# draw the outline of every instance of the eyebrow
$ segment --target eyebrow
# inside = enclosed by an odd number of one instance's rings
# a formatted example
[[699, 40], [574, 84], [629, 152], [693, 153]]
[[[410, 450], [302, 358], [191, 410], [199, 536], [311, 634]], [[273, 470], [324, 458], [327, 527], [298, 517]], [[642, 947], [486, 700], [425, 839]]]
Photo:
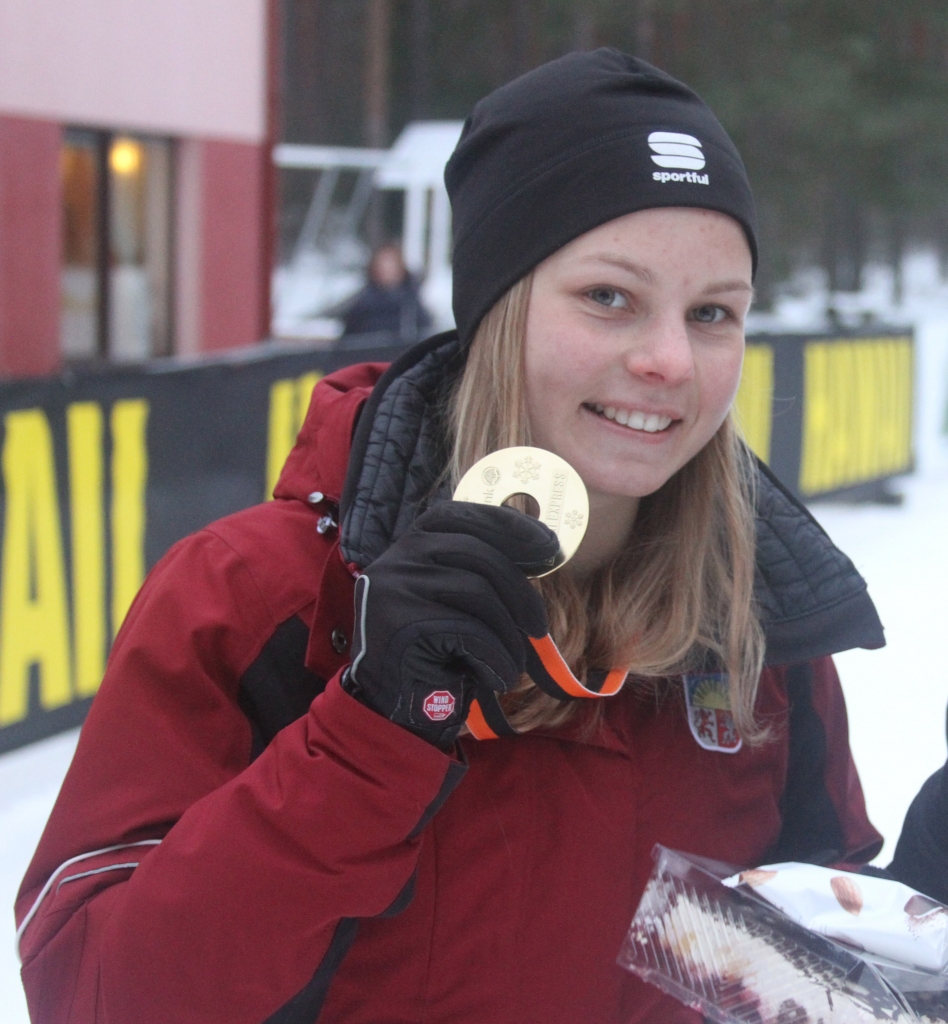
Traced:
[[753, 293], [753, 287], [744, 280], [737, 279], [726, 281], [713, 283], [704, 289], [702, 294], [709, 295], [725, 292], [741, 291]]
[[595, 253], [581, 258], [581, 262], [588, 263], [598, 262], [612, 265], [627, 271], [648, 284], [653, 283], [653, 276], [648, 270], [641, 266], [616, 255], [604, 253]]
[[[615, 255], [606, 253], [594, 253], [582, 258], [582, 262], [587, 263], [598, 262], [612, 265], [629, 272], [641, 280], [648, 284], [654, 283], [653, 275], [645, 268], [631, 261]], [[713, 283], [702, 291], [702, 295], [713, 295], [727, 292], [740, 291], [753, 293], [754, 289], [746, 280], [734, 279]]]

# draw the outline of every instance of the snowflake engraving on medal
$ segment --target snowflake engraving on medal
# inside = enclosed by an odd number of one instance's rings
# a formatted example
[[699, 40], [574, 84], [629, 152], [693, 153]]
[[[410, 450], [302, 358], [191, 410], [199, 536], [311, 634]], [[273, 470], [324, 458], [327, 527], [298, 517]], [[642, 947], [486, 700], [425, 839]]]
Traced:
[[485, 456], [468, 469], [456, 486], [453, 496], [455, 500], [495, 506], [503, 505], [514, 496], [527, 495], [538, 505], [538, 518], [555, 533], [559, 541], [559, 550], [549, 566], [542, 571], [527, 574], [532, 578], [548, 574], [563, 565], [576, 551], [583, 539], [588, 522], [588, 496], [582, 480], [568, 463], [554, 453], [529, 446], [511, 446]]
[[516, 461], [515, 468], [514, 477], [525, 484], [538, 479], [540, 473], [541, 465], [528, 455], [526, 458]]

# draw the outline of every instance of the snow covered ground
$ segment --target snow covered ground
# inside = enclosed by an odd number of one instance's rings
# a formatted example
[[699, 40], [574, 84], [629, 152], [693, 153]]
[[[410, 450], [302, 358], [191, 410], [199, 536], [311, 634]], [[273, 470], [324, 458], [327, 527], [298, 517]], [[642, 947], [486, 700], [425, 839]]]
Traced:
[[74, 730], [0, 757], [0, 904], [9, 926], [0, 929], [0, 1019], [6, 1024], [28, 1024], [28, 1016], [19, 976], [19, 967], [14, 951], [14, 928], [11, 909], [19, 885], [52, 807], [76, 745], [79, 730]]
[[934, 478], [914, 478], [901, 484], [906, 499], [902, 507], [815, 505], [812, 510], [832, 538], [851, 557], [866, 579], [886, 630], [887, 646], [879, 651], [851, 650], [835, 657], [849, 711], [851, 744], [865, 791], [870, 818], [887, 839], [878, 863], [888, 863], [908, 804], [926, 778], [946, 761], [945, 719], [948, 702], [948, 662], [944, 659], [942, 641], [948, 607], [944, 585], [948, 568], [948, 473]]
[[[909, 802], [925, 778], [946, 760], [945, 715], [948, 698], [948, 660], [944, 658], [942, 640], [948, 614], [948, 441], [943, 432], [948, 374], [948, 290], [931, 271], [932, 260], [920, 259], [918, 273], [906, 275], [910, 286], [905, 305], [897, 311], [879, 310], [883, 320], [918, 324], [917, 474], [898, 483], [906, 499], [901, 506], [814, 505], [813, 512], [837, 544], [848, 553], [866, 578], [886, 629], [888, 646], [879, 652], [851, 651], [836, 658], [849, 706], [852, 749], [863, 781], [871, 818], [888, 840], [878, 862], [887, 863]], [[0, 906], [9, 908], [48, 815], [76, 744], [76, 730], [0, 757]], [[0, 1019], [6, 1024], [27, 1024], [28, 1019], [14, 955], [12, 913], [7, 928], [0, 929]], [[789, 329], [808, 329], [818, 326], [801, 314]]]

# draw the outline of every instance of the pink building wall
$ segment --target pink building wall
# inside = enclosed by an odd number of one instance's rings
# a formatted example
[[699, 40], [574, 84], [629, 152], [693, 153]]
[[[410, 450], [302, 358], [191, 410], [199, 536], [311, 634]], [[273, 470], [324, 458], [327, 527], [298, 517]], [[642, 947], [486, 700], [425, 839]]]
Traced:
[[218, 137], [260, 143], [266, 134], [266, 0], [2, 0], [0, 7], [0, 111], [57, 121], [173, 135]]
[[31, 376], [54, 372], [59, 366], [60, 253], [61, 249], [59, 160], [61, 135], [58, 125], [45, 121], [0, 115], [0, 376]]
[[61, 219], [59, 148], [63, 124], [170, 136], [176, 140], [175, 268], [175, 351], [190, 354], [252, 344], [268, 330], [272, 220], [269, 160], [272, 108], [267, 106], [275, 0], [0, 0], [0, 377], [53, 373], [60, 365], [59, 331]]
[[180, 144], [178, 166], [178, 261], [176, 285], [176, 331], [179, 352], [215, 351], [254, 343], [265, 333], [269, 299], [266, 283], [269, 242], [266, 236], [266, 217], [259, 198], [266, 193], [264, 185], [265, 164], [270, 152], [264, 147], [217, 140], [190, 140]]

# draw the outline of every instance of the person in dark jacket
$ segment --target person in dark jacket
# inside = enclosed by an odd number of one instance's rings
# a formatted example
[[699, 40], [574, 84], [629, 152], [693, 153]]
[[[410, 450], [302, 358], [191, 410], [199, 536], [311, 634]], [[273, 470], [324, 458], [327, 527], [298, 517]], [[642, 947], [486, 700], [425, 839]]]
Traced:
[[887, 872], [891, 876], [943, 903], [948, 905], [948, 762], [926, 780], [908, 810], [892, 861]]
[[[753, 203], [743, 164], [728, 136], [694, 92], [651, 66], [610, 49], [564, 57], [511, 82], [478, 104], [445, 173], [454, 214], [454, 331], [424, 341], [390, 366], [353, 365], [322, 380], [271, 502], [224, 519], [173, 547], [150, 575], [123, 625], [59, 798], [16, 901], [23, 978], [33, 1019], [49, 1024], [203, 1024], [626, 1023], [699, 1024], [699, 1015], [617, 967], [616, 956], [649, 876], [654, 843], [743, 866], [788, 859], [867, 861], [879, 850], [848, 744], [845, 705], [831, 654], [884, 642], [864, 581], [803, 507], [746, 450], [731, 419], [758, 245]], [[534, 583], [526, 576], [551, 565], [560, 541], [545, 525], [512, 509], [450, 501], [456, 481], [482, 456], [523, 443], [548, 448], [574, 465], [590, 491], [589, 527], [572, 563]]]
[[406, 268], [400, 247], [393, 243], [385, 243], [374, 252], [368, 268], [368, 280], [364, 288], [354, 296], [346, 306], [342, 315], [344, 330], [339, 347], [352, 347], [355, 340], [362, 339], [364, 346], [384, 344], [403, 345], [418, 342], [431, 327], [431, 317], [422, 303], [417, 282]]

